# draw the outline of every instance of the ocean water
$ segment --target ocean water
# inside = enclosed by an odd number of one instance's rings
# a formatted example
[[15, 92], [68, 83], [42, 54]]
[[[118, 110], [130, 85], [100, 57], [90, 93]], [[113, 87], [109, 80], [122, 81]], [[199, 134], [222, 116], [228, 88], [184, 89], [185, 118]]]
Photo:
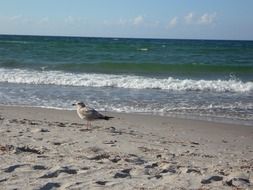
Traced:
[[0, 105], [13, 105], [46, 107], [62, 109], [75, 109], [70, 105], [77, 100], [83, 101], [90, 106], [102, 111], [109, 111], [163, 115], [227, 122], [238, 123], [253, 126], [253, 41], [228, 41], [149, 39], [94, 38], [68, 37], [18, 36], [0, 35]]

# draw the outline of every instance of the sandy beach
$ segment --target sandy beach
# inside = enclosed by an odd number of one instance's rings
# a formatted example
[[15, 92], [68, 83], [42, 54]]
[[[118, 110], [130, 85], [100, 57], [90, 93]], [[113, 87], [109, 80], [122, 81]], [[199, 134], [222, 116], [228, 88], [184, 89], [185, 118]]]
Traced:
[[75, 111], [69, 111], [39, 108], [0, 106], [0, 189], [38, 189], [42, 190], [53, 189], [253, 189], [253, 127], [173, 118], [147, 115], [110, 113], [105, 113], [116, 118], [109, 121], [94, 122], [91, 130], [86, 130], [84, 126], [85, 122], [79, 119]]

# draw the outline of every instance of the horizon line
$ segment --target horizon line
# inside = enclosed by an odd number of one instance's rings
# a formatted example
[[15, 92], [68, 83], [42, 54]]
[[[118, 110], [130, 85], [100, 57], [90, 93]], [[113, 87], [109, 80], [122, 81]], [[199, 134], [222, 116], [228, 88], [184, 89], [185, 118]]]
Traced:
[[53, 37], [78, 38], [97, 38], [114, 39], [138, 39], [155, 40], [192, 40], [215, 41], [253, 41], [253, 38], [252, 40], [244, 39], [221, 39], [209, 38], [211, 39], [205, 38], [176, 38], [156, 37], [158, 38], [154, 37], [119, 37], [101, 36], [90, 36], [72, 35], [52, 35], [34, 34], [12, 34], [0, 33], [0, 36], [26, 36], [43, 37]]

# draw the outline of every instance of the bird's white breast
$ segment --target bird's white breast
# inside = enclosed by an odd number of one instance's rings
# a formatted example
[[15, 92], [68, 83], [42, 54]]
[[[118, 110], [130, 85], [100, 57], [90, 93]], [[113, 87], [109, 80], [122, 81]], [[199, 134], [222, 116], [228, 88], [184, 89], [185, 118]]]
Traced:
[[86, 116], [83, 110], [81, 109], [83, 108], [78, 108], [77, 111], [78, 116], [82, 119], [85, 119], [86, 117]]

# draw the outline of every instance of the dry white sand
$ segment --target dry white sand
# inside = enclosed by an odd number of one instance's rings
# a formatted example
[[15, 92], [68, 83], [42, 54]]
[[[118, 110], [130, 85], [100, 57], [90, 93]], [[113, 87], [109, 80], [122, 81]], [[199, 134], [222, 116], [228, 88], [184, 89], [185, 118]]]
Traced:
[[20, 107], [12, 107], [0, 106], [0, 189], [39, 189], [43, 190], [54, 189], [186, 189], [253, 189], [253, 126], [242, 126], [164, 117], [144, 115], [105, 113], [116, 118], [109, 121], [95, 122], [91, 130], [87, 131], [83, 125], [85, 122], [79, 119], [75, 112], [49, 109]]

